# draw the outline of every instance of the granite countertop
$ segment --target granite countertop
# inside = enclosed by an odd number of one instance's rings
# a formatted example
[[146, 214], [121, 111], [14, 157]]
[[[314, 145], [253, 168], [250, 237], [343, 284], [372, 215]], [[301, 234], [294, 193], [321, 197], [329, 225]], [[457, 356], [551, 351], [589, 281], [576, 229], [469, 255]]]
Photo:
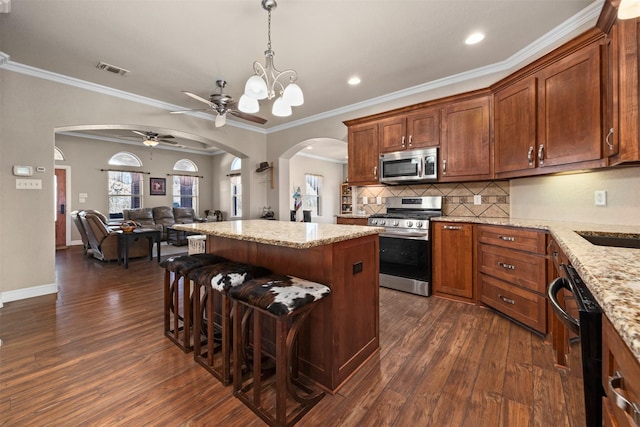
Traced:
[[465, 222], [480, 224], [506, 225], [536, 229], [547, 230], [562, 250], [568, 257], [582, 279], [591, 291], [606, 315], [636, 357], [640, 362], [640, 249], [621, 248], [593, 245], [575, 232], [586, 231], [596, 233], [605, 233], [640, 234], [640, 226], [628, 226], [522, 219], [450, 217], [441, 217], [431, 219], [437, 221]]
[[280, 221], [248, 220], [238, 220], [234, 221], [228, 221], [204, 223], [182, 224], [175, 224], [173, 228], [180, 230], [205, 234], [215, 236], [255, 242], [279, 246], [303, 249], [357, 238], [380, 233], [385, 228], [364, 226]]

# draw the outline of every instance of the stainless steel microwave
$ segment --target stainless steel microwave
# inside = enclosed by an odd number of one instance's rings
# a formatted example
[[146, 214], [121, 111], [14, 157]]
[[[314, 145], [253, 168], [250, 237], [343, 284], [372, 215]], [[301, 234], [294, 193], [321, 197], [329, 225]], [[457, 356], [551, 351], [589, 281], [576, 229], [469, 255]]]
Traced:
[[437, 148], [429, 148], [427, 149], [403, 151], [381, 154], [379, 158], [380, 182], [388, 184], [396, 184], [437, 181], [438, 172]]

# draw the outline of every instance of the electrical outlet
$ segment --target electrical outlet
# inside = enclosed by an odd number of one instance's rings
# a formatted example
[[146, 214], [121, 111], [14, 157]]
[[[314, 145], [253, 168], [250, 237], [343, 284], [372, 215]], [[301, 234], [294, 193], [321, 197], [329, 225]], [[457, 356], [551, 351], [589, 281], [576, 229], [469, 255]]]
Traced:
[[478, 205], [482, 204], [482, 202], [481, 195], [474, 195], [474, 205]]
[[606, 191], [600, 190], [602, 191], [595, 191], [595, 205], [598, 206], [606, 206], [607, 202], [607, 196]]
[[376, 203], [377, 205], [381, 205], [382, 203], [382, 198], [381, 196], [377, 196], [376, 199]]
[[368, 198], [367, 196], [363, 196], [362, 199], [362, 204], [368, 204]]

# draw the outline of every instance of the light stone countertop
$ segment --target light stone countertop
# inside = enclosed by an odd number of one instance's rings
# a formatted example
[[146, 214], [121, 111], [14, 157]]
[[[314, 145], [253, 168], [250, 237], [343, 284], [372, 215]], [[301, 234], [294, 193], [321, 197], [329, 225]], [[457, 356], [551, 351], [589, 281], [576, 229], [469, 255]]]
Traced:
[[640, 362], [640, 249], [619, 248], [593, 245], [574, 231], [585, 231], [607, 233], [640, 234], [640, 226], [628, 226], [522, 219], [450, 217], [441, 217], [431, 219], [437, 221], [463, 222], [481, 224], [502, 225], [547, 230], [562, 250], [568, 257], [582, 279], [593, 294], [606, 315], [636, 357]]
[[303, 249], [377, 234], [383, 232], [385, 228], [364, 226], [280, 221], [257, 220], [245, 220], [184, 224], [176, 224], [171, 227], [175, 229], [215, 236], [255, 242], [279, 246]]

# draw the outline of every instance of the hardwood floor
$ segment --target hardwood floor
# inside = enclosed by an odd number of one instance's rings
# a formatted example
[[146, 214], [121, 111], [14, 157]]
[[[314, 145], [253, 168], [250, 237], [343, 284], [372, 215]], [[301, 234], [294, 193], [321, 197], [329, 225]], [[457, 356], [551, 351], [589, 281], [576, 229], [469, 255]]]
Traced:
[[[13, 426], [128, 425], [259, 426], [264, 424], [223, 386], [163, 335], [163, 271], [154, 261], [132, 260], [129, 269], [83, 257], [80, 247], [57, 252], [56, 259], [59, 294], [6, 303], [0, 313], [0, 425]], [[381, 351], [355, 374], [335, 395], [328, 395], [296, 425], [310, 426], [583, 426], [582, 381], [571, 372], [554, 368], [551, 350], [539, 337], [487, 309], [432, 297], [425, 298], [382, 288], [380, 309]]]

